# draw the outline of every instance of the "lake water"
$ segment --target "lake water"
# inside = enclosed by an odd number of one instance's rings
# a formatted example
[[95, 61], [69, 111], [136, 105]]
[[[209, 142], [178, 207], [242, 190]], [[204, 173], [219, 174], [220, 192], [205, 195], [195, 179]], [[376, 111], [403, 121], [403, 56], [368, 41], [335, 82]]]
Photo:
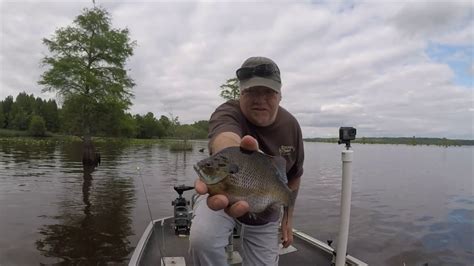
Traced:
[[[150, 218], [142, 182], [144, 182], [153, 219], [172, 215], [171, 201], [177, 196], [172, 186], [176, 184], [192, 185], [195, 177], [192, 165], [207, 155], [197, 150], [206, 147], [206, 142], [194, 142], [193, 152], [172, 152], [158, 145], [127, 145], [115, 142], [98, 144], [102, 157], [102, 164], [91, 174], [83, 173], [78, 144], [62, 143], [49, 143], [39, 144], [10, 142], [4, 139], [0, 144], [0, 265], [31, 265], [60, 263], [93, 265], [102, 264], [126, 264]], [[356, 145], [354, 149], [353, 195], [348, 253], [373, 265], [461, 265], [471, 265], [474, 260], [474, 244], [473, 147], [447, 147], [391, 145]], [[295, 210], [294, 226], [320, 240], [337, 239], [341, 177], [341, 145], [306, 142], [305, 172]], [[185, 191], [185, 196], [190, 197], [193, 193]]]

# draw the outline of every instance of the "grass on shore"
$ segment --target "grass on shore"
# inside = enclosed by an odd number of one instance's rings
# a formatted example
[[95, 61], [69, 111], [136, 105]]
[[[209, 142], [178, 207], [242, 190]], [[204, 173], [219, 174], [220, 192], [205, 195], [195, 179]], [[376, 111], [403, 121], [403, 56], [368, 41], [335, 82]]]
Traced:
[[14, 130], [6, 129], [0, 129], [0, 137], [28, 137], [29, 135], [27, 131]]
[[188, 141], [174, 141], [170, 143], [169, 148], [172, 151], [192, 151], [193, 149], [193, 148], [192, 144]]

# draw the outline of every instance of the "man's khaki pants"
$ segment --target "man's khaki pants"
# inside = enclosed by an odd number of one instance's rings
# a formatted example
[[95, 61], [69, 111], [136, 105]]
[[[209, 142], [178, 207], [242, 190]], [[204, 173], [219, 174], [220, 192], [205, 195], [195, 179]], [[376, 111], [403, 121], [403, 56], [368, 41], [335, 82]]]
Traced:
[[[228, 265], [225, 248], [228, 244], [229, 237], [238, 221], [226, 214], [223, 210], [213, 211], [207, 207], [207, 196], [200, 196], [197, 200], [195, 204], [190, 236], [190, 246], [195, 266], [221, 266]], [[278, 237], [278, 222], [271, 222], [267, 224], [254, 226], [242, 224], [241, 234], [242, 248], [241, 246], [242, 265], [247, 266], [278, 265], [279, 240]]]

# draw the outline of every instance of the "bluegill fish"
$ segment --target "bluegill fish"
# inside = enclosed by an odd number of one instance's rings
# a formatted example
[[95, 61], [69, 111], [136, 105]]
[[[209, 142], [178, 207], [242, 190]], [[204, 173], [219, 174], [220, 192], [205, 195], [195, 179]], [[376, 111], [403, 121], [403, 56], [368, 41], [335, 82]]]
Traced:
[[287, 185], [286, 168], [286, 161], [281, 157], [270, 156], [256, 151], [250, 151], [244, 150], [239, 147], [228, 147], [213, 155], [198, 162], [194, 167], [201, 180], [207, 184], [209, 195], [222, 194], [226, 195], [229, 199], [230, 204], [234, 203], [240, 200], [244, 200], [248, 202], [250, 208], [249, 213], [254, 214], [262, 213], [270, 208], [274, 210], [283, 206], [287, 207], [293, 204], [293, 194]]

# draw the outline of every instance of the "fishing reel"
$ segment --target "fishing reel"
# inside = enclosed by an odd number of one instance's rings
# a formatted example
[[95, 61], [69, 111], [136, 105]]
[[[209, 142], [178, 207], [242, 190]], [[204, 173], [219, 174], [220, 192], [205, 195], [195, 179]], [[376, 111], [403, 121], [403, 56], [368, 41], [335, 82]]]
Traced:
[[174, 227], [176, 235], [189, 235], [190, 228], [191, 224], [190, 203], [189, 201], [185, 199], [182, 195], [184, 191], [190, 190], [195, 188], [193, 186], [179, 185], [174, 186], [174, 190], [178, 193], [178, 197], [172, 201], [172, 206], [174, 206]]

